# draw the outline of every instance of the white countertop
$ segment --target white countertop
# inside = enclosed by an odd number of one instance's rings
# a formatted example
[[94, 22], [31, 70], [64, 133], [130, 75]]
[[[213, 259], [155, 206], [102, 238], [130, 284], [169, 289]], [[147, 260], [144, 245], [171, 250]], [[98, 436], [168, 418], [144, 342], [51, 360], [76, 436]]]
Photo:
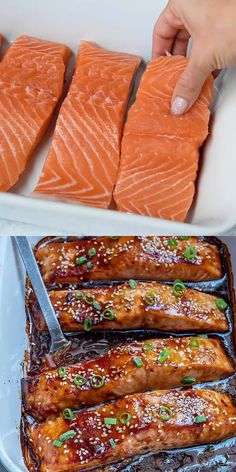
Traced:
[[[36, 236], [40, 235], [44, 236], [53, 235], [67, 235], [71, 232], [67, 229], [66, 231], [63, 227], [63, 222], [60, 228], [60, 224], [53, 230], [52, 228], [48, 228], [44, 226], [34, 225], [23, 223], [2, 219], [0, 219], [0, 235], [29, 235]], [[236, 236], [236, 227], [224, 235]], [[101, 224], [102, 227], [102, 221]]]

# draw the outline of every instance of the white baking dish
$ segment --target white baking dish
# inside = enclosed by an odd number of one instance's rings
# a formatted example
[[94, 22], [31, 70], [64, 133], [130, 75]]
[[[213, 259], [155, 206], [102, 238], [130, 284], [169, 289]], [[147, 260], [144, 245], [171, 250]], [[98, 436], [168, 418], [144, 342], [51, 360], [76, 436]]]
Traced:
[[[26, 322], [25, 315], [24, 295], [25, 273], [22, 263], [12, 242], [9, 237], [0, 237], [0, 419], [0, 460], [9, 472], [19, 472], [26, 471], [22, 458], [19, 436], [20, 410], [20, 379], [22, 376], [22, 361], [27, 343], [25, 331], [25, 326]], [[231, 254], [234, 273], [236, 274], [236, 238], [230, 237], [225, 237], [221, 238], [228, 246]], [[40, 238], [34, 237], [31, 238], [32, 243], [36, 243]]]
[[[50, 141], [50, 133], [32, 157], [30, 163], [15, 188], [8, 193], [0, 193], [0, 218], [44, 225], [53, 229], [63, 230], [81, 234], [186, 234], [221, 234], [236, 226], [236, 187], [235, 183], [236, 167], [236, 136], [235, 132], [236, 98], [236, 69], [231, 69], [217, 82], [218, 92], [214, 106], [214, 119], [211, 136], [205, 149], [201, 164], [201, 171], [199, 175], [198, 190], [189, 224], [174, 223], [153, 218], [148, 218], [86, 207], [75, 204], [55, 202], [29, 197], [37, 181]], [[0, 32], [10, 41], [22, 33], [67, 43], [76, 53], [80, 39], [94, 40], [106, 48], [136, 53], [149, 60], [151, 48], [151, 38], [153, 25], [159, 14], [166, 4], [166, 0], [83, 0], [34, 0], [3, 0], [1, 3]]]

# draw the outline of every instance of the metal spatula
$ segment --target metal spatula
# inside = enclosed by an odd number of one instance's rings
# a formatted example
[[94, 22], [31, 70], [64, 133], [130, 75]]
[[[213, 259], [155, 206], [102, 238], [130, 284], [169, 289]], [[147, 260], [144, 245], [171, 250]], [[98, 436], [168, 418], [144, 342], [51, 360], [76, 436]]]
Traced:
[[18, 236], [12, 237], [16, 243], [23, 261], [31, 283], [35, 293], [46, 322], [51, 338], [50, 353], [57, 357], [63, 355], [71, 346], [71, 344], [64, 336], [56, 316], [42, 278], [35, 258], [30, 244], [26, 236]]

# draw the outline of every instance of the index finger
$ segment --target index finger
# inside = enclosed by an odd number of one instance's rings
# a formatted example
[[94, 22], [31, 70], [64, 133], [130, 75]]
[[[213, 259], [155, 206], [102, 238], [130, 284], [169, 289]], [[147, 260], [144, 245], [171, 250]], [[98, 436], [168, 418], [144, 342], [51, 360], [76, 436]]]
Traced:
[[152, 58], [156, 58], [159, 56], [166, 55], [166, 51], [171, 52], [174, 41], [177, 34], [179, 30], [175, 26], [171, 25], [168, 19], [167, 10], [168, 6], [162, 13], [156, 23], [154, 28], [153, 35], [153, 41]]

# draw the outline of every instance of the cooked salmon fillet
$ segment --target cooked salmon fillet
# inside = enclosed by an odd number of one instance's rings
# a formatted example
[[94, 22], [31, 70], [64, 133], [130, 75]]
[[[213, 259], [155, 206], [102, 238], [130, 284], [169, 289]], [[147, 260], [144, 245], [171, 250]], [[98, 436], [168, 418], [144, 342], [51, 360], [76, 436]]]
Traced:
[[63, 104], [58, 118], [51, 148], [45, 162], [41, 176], [35, 191], [40, 193], [58, 196], [65, 199], [77, 200], [85, 204], [105, 208], [109, 207], [117, 176], [120, 154], [120, 144], [126, 110], [134, 76], [141, 62], [141, 58], [129, 54], [106, 51], [94, 43], [83, 41], [80, 46], [76, 69], [68, 95]]
[[32, 152], [39, 142], [50, 120], [63, 88], [65, 68], [71, 51], [66, 46], [25, 36], [17, 39], [9, 48], [0, 65], [0, 145], [1, 149], [0, 158], [0, 191], [6, 191], [15, 184], [23, 171]]
[[209, 107], [213, 93], [213, 79], [211, 75], [204, 86], [201, 95], [190, 111], [180, 117], [172, 115], [170, 109], [171, 98], [177, 81], [184, 70], [188, 59], [177, 56], [173, 57], [161, 57], [150, 62], [142, 78], [135, 102], [129, 111], [122, 142], [121, 159], [118, 178], [115, 189], [114, 196], [118, 209], [127, 212], [173, 220], [184, 221], [193, 200], [199, 157], [199, 148], [203, 143], [208, 134], [208, 125], [210, 114]]
[[[86, 405], [95, 405], [125, 395], [147, 390], [183, 386], [187, 384], [187, 380], [191, 378], [190, 385], [220, 379], [233, 374], [234, 369], [219, 340], [189, 337], [183, 338], [156, 339], [124, 345], [111, 350], [106, 354], [95, 359], [66, 367], [62, 377], [59, 369], [52, 370], [33, 377], [29, 377], [22, 380], [22, 390], [24, 410], [29, 414], [40, 420], [67, 408], [78, 409]], [[101, 387], [97, 388], [98, 381], [103, 382]], [[75, 384], [77, 380], [82, 384]]]
[[61, 416], [53, 420], [50, 419], [43, 423], [31, 428], [29, 432], [29, 444], [38, 462], [37, 472], [74, 472], [93, 467], [97, 470], [98, 466], [138, 454], [185, 447], [207, 443], [213, 443], [234, 436], [236, 432], [236, 408], [231, 398], [227, 395], [210, 390], [195, 390], [191, 389], [183, 391], [169, 390], [148, 392], [124, 397], [113, 403], [80, 413], [74, 415], [72, 420], [65, 419]]
[[[229, 328], [225, 313], [216, 307], [218, 297], [201, 291], [184, 288], [182, 295], [176, 294], [173, 286], [151, 282], [137, 282], [131, 279], [129, 283], [78, 290], [52, 290], [48, 293], [60, 324], [64, 332], [76, 332], [84, 330], [104, 330], [153, 329], [176, 332], [198, 331], [226, 332]], [[29, 309], [34, 326], [41, 332], [47, 331], [46, 322], [34, 293], [32, 291], [29, 298]], [[89, 323], [89, 329], [86, 324]]]
[[98, 237], [86, 239], [78, 239], [68, 242], [52, 242], [36, 250], [35, 254], [46, 285], [76, 283], [92, 280], [121, 280], [138, 279], [168, 281], [179, 279], [186, 281], [198, 281], [219, 279], [222, 275], [220, 255], [217, 246], [197, 237], [185, 237], [184, 241], [181, 237], [151, 236], [147, 237], [137, 236], [124, 236], [120, 237]]

